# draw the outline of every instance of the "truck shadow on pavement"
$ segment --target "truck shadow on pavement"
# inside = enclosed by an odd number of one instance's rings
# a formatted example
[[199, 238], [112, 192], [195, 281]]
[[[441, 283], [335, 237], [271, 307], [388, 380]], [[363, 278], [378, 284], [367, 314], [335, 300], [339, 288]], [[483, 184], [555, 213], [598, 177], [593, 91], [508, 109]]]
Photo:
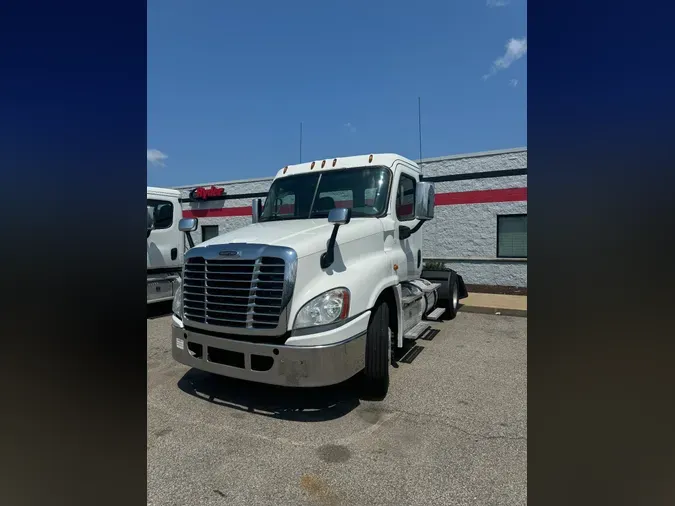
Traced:
[[348, 414], [360, 405], [359, 392], [359, 375], [338, 385], [318, 388], [295, 388], [275, 386], [219, 376], [194, 369], [190, 369], [178, 382], [179, 389], [188, 394], [210, 403], [232, 409], [242, 417], [244, 412], [296, 422], [318, 422], [338, 419]]

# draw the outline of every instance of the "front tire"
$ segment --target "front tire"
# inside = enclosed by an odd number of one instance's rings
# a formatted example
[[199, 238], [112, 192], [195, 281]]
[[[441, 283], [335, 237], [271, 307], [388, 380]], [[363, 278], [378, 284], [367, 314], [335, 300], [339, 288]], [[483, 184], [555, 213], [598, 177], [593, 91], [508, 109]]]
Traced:
[[364, 388], [368, 397], [374, 400], [382, 400], [387, 395], [389, 384], [389, 367], [391, 360], [391, 339], [389, 329], [389, 305], [381, 301], [372, 313], [367, 331], [365, 358], [364, 381]]

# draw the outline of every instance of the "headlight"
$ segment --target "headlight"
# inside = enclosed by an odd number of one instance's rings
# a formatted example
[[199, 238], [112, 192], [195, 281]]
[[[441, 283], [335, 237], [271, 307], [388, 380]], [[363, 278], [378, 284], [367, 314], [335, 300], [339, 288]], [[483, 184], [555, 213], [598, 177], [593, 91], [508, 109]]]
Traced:
[[338, 288], [326, 292], [316, 297], [304, 305], [297, 314], [294, 324], [294, 329], [297, 329], [332, 323], [336, 321], [346, 319], [349, 313], [350, 295], [349, 289], [344, 288]]
[[173, 299], [172, 308], [173, 312], [178, 318], [182, 319], [182, 285], [179, 285], [178, 289], [177, 289]]

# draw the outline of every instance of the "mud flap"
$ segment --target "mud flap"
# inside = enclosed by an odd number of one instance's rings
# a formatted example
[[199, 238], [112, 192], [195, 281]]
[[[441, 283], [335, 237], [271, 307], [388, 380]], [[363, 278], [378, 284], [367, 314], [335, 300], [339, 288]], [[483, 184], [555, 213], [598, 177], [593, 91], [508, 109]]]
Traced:
[[460, 300], [468, 297], [468, 291], [462, 278], [460, 275], [456, 274], [458, 281], [458, 297]]

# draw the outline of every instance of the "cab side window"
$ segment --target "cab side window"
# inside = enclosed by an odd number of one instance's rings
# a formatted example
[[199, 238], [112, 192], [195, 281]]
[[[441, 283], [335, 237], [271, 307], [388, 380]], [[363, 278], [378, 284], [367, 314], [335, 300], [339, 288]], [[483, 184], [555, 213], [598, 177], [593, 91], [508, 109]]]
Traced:
[[416, 183], [413, 178], [405, 174], [401, 174], [399, 181], [396, 199], [396, 213], [399, 221], [408, 221], [413, 220], [415, 215], [414, 212], [415, 188]]
[[156, 230], [161, 229], [169, 229], [173, 224], [173, 220], [174, 208], [171, 202], [152, 199], [148, 199], [147, 202], [148, 212], [153, 214], [154, 222], [154, 227]]

